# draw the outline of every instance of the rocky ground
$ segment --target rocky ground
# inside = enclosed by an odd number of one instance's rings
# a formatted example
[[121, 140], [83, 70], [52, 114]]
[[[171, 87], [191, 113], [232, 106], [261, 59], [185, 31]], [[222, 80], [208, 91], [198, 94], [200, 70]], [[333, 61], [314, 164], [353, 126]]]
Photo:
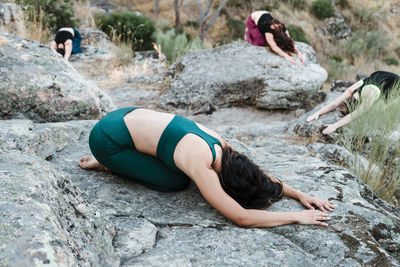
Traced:
[[[308, 102], [324, 98], [315, 94], [326, 78], [326, 72], [319, 66], [313, 49], [303, 44], [299, 46], [308, 56], [310, 65], [294, 67], [262, 48], [253, 48], [242, 42], [196, 53], [186, 56], [168, 69], [161, 58], [151, 54], [140, 54], [124, 68], [112, 68], [113, 53], [106, 45], [84, 47], [85, 53], [66, 63], [57, 55], [39, 44], [22, 40], [14, 36], [1, 34], [0, 57], [1, 96], [0, 152], [0, 265], [9, 266], [186, 266], [232, 265], [237, 266], [400, 266], [400, 210], [375, 197], [367, 186], [344, 167], [338, 167], [335, 163], [348, 160], [348, 151], [331, 144], [317, 143], [307, 144], [302, 138], [314, 135], [322, 125], [318, 122], [305, 125], [304, 118], [309, 107]], [[106, 172], [81, 170], [77, 164], [79, 158], [89, 153], [87, 138], [96, 117], [110, 108], [137, 105], [175, 112], [193, 119], [222, 134], [239, 150], [247, 154], [263, 168], [286, 183], [306, 193], [333, 201], [337, 207], [327, 228], [312, 226], [289, 225], [270, 229], [243, 229], [232, 224], [207, 204], [193, 183], [188, 190], [176, 193], [164, 193], [153, 191], [126, 179]], [[252, 68], [248, 67], [242, 70], [237, 66], [219, 68], [224, 56], [234, 51], [244, 59], [262, 57]], [[89, 90], [90, 99], [80, 96], [75, 99], [85, 99], [83, 104], [73, 103], [86, 112], [73, 112], [60, 104], [59, 98], [68, 100], [84, 90]], [[300, 203], [292, 199], [285, 198], [269, 207], [270, 211], [296, 211], [304, 209]], [[29, 96], [15, 83], [18, 78], [22, 84], [29, 84]], [[272, 101], [278, 111], [264, 111], [268, 101]], [[56, 84], [51, 88], [44, 82], [34, 77], [44, 77]], [[30, 76], [16, 75], [12, 73], [28, 73], [28, 67], [35, 70]], [[93, 71], [108, 62], [110, 67], [98, 72]], [[324, 119], [330, 121], [341, 114], [333, 113]], [[311, 75], [294, 76], [296, 69]], [[291, 90], [282, 89], [280, 83], [290, 85]], [[204, 76], [207, 68], [212, 69], [212, 75]], [[305, 88], [296, 96], [295, 88]], [[328, 93], [325, 102], [336, 95]], [[58, 91], [57, 98], [48, 92], [54, 91]], [[54, 69], [47, 67], [49, 63], [56, 64]], [[66, 81], [69, 74], [72, 87]], [[226, 70], [229, 80], [223, 77]], [[280, 79], [274, 79], [278, 72]]]

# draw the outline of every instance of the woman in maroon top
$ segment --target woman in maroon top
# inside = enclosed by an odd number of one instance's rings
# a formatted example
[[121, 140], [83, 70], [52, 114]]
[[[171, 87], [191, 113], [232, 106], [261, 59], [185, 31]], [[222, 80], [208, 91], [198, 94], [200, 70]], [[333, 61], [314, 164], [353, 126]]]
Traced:
[[278, 55], [284, 58], [290, 63], [295, 64], [295, 58], [291, 55], [296, 54], [303, 65], [304, 65], [304, 59], [302, 55], [298, 50], [295, 45], [293, 40], [290, 36], [284, 24], [278, 20], [274, 18], [266, 11], [255, 11], [247, 18], [246, 23], [246, 30], [245, 39], [251, 44], [258, 46], [263, 46], [267, 45]]

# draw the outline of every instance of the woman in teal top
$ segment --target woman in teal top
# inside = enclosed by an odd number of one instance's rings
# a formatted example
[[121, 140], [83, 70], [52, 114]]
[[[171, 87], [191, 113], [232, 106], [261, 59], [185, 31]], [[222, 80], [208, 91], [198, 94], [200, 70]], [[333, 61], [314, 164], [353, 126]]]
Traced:
[[[177, 115], [153, 111], [148, 109], [131, 107], [117, 110], [110, 113], [101, 120], [93, 127], [89, 139], [90, 148], [94, 156], [83, 157], [79, 162], [79, 166], [85, 169], [98, 168], [107, 168], [113, 172], [131, 179], [153, 189], [161, 191], [174, 191], [186, 188], [191, 179], [195, 182], [204, 198], [216, 209], [239, 226], [248, 227], [270, 227], [292, 223], [307, 224], [328, 225], [322, 221], [330, 220], [326, 210], [333, 211], [334, 206], [331, 202], [310, 196], [294, 189], [270, 175], [263, 172], [244, 155], [235, 151], [222, 137], [215, 132], [197, 123]], [[268, 212], [260, 209], [266, 208], [271, 202], [279, 199], [282, 194], [300, 200], [309, 210], [294, 212]], [[313, 210], [312, 205], [318, 206], [322, 211]]]
[[360, 115], [363, 110], [365, 110], [372, 105], [375, 101], [381, 97], [387, 100], [387, 96], [392, 93], [394, 88], [400, 89], [400, 79], [398, 75], [394, 73], [383, 71], [376, 71], [366, 78], [355, 83], [345, 90], [345, 91], [339, 98], [325, 106], [307, 118], [306, 121], [310, 122], [314, 120], [318, 120], [319, 116], [334, 110], [345, 101], [353, 97], [361, 103], [359, 107], [354, 111], [333, 124], [328, 125], [322, 132], [323, 134], [327, 135], [333, 132], [338, 128], [348, 124], [353, 119]]

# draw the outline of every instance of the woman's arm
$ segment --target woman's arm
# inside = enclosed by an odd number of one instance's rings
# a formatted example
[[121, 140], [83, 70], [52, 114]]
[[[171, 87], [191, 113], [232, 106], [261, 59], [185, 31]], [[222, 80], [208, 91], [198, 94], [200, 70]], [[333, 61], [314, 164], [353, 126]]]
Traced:
[[[298, 57], [300, 61], [303, 64], [301, 65], [305, 65], [305, 61], [303, 56], [297, 48], [295, 44], [295, 43], [293, 44], [295, 53]], [[286, 29], [286, 32], [285, 32], [288, 37], [291, 38], [291, 37], [288, 31]]]
[[331, 133], [335, 131], [337, 129], [347, 124], [364, 112], [364, 111], [372, 105], [375, 100], [379, 97], [379, 93], [377, 90], [370, 88], [366, 86], [366, 87], [363, 88], [362, 97], [363, 100], [358, 108], [335, 123], [333, 124], [327, 125], [327, 127], [321, 132], [326, 135]]
[[336, 109], [338, 106], [346, 100], [352, 97], [353, 92], [363, 84], [363, 83], [364, 82], [360, 81], [347, 88], [346, 90], [341, 96], [334, 101], [330, 103], [313, 114], [306, 119], [307, 123], [313, 120], [318, 120], [319, 116], [320, 116], [329, 112]]
[[331, 201], [324, 200], [314, 197], [308, 195], [298, 190], [297, 190], [282, 182], [276, 178], [269, 174], [268, 175], [272, 181], [277, 182], [281, 182], [282, 186], [283, 193], [282, 195], [295, 199], [299, 200], [302, 204], [308, 208], [313, 210], [315, 208], [311, 205], [314, 205], [321, 209], [324, 213], [327, 210], [333, 212], [333, 211], [335, 207]]
[[295, 223], [302, 224], [312, 224], [324, 226], [329, 226], [322, 221], [330, 220], [329, 216], [324, 212], [315, 210], [308, 210], [297, 212], [272, 212], [261, 210], [249, 209], [245, 209], [227, 194], [224, 191], [214, 170], [207, 167], [197, 169], [193, 179], [197, 185], [201, 193], [208, 203], [226, 217], [232, 221], [237, 225], [241, 227], [271, 227]]
[[70, 57], [72, 52], [72, 40], [68, 39], [64, 44], [65, 54], [64, 53], [64, 58], [67, 60], [69, 60]]
[[50, 44], [51, 49], [56, 50], [57, 49], [57, 45], [55, 41], [52, 41]]
[[295, 64], [295, 59], [289, 55], [280, 48], [277, 45], [273, 37], [273, 34], [266, 32], [268, 33], [265, 33], [266, 40], [271, 49], [278, 55], [282, 57], [286, 60], [292, 64]]

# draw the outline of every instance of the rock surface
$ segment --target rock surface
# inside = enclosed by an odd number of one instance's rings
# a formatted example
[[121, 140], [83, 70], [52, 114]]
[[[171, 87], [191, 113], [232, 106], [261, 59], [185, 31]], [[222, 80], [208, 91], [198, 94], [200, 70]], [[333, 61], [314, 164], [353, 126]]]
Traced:
[[[310, 266], [357, 266], [382, 264], [386, 266], [399, 266], [400, 254], [400, 211], [375, 198], [367, 187], [346, 169], [329, 164], [313, 156], [314, 152], [305, 146], [281, 142], [289, 135], [284, 133], [285, 127], [272, 131], [267, 123], [259, 121], [243, 125], [242, 121], [218, 127], [214, 124], [224, 119], [225, 112], [246, 116], [246, 110], [234, 109], [215, 111], [211, 116], [202, 115], [193, 117], [231, 139], [235, 147], [252, 157], [263, 168], [290, 185], [312, 195], [332, 200], [337, 207], [327, 228], [312, 226], [289, 225], [272, 229], [240, 229], [227, 220], [207, 204], [193, 184], [189, 189], [176, 193], [163, 193], [150, 190], [126, 179], [104, 172], [81, 170], [76, 163], [78, 158], [89, 152], [87, 141], [89, 130], [95, 121], [84, 121], [47, 124], [55, 129], [70, 128], [81, 134], [81, 138], [57, 153], [47, 162], [30, 153], [4, 149], [0, 161], [2, 188], [1, 202], [4, 210], [9, 206], [18, 211], [8, 212], [1, 219], [8, 228], [0, 232], [1, 240], [14, 240], [16, 251], [0, 246], [0, 260], [5, 265], [16, 262], [21, 248], [31, 252], [24, 258], [26, 265], [35, 261], [59, 264], [85, 264], [120, 266], [159, 266], [164, 264], [189, 266], [220, 265], [245, 265], [255, 261], [262, 265], [294, 265], [298, 264]], [[271, 206], [269, 211], [294, 211], [303, 209], [300, 203], [292, 199], [284, 198]], [[14, 143], [15, 135], [42, 135], [41, 131], [33, 132], [27, 128], [17, 131], [14, 123], [1, 125], [9, 133], [4, 142]], [[19, 216], [19, 207], [27, 201], [36, 215], [32, 217], [29, 212]], [[63, 137], [50, 136], [48, 142], [63, 143]], [[30, 227], [15, 222], [30, 221]], [[23, 231], [38, 233], [32, 237]], [[37, 125], [31, 122], [31, 129], [37, 129]], [[31, 138], [45, 143], [43, 138]], [[66, 229], [73, 223], [71, 233]], [[15, 220], [18, 215], [23, 221]], [[17, 246], [23, 242], [24, 248]]]
[[350, 27], [346, 22], [344, 18], [341, 14], [337, 13], [334, 13], [336, 14], [332, 17], [326, 20], [326, 26], [324, 30], [324, 32], [332, 38], [337, 39], [343, 39], [351, 36], [352, 31]]
[[14, 3], [0, 3], [0, 31], [18, 35], [23, 36], [25, 32], [23, 12], [21, 8], [21, 7]]
[[307, 64], [303, 66], [297, 61], [296, 65], [292, 65], [279, 56], [262, 47], [253, 46], [244, 41], [234, 43], [185, 55], [170, 67], [169, 73], [172, 77], [170, 89], [161, 99], [163, 104], [194, 109], [198, 109], [207, 102], [220, 107], [239, 105], [248, 105], [263, 109], [293, 109], [304, 107], [327, 79], [327, 72], [318, 64], [316, 54], [311, 47], [303, 43], [295, 43], [305, 58]]
[[75, 119], [94, 119], [102, 116], [114, 108], [110, 98], [105, 93], [100, 91], [96, 84], [83, 78], [75, 69], [55, 52], [48, 47], [36, 42], [27, 40], [11, 35], [0, 33], [3, 41], [0, 47], [0, 118], [12, 118], [21, 115], [37, 121], [63, 121]]
[[[346, 163], [351, 153], [334, 145], [315, 143], [308, 146], [292, 134], [296, 126], [305, 133], [313, 133], [303, 122], [310, 111], [295, 120], [296, 111], [276, 112], [261, 111], [250, 107], [244, 108], [235, 107], [223, 108], [219, 107], [210, 115], [191, 115], [187, 109], [174, 109], [175, 113], [189, 117], [218, 132], [237, 149], [248, 155], [265, 170], [290, 185], [312, 195], [333, 201], [337, 207], [327, 228], [312, 226], [290, 225], [268, 229], [243, 229], [234, 225], [206, 203], [193, 182], [187, 190], [175, 193], [163, 193], [150, 190], [129, 180], [107, 172], [82, 170], [76, 165], [79, 158], [89, 153], [88, 135], [96, 120], [78, 120], [63, 122], [40, 123], [26, 119], [0, 120], [0, 266], [237, 266], [261, 265], [271, 266], [400, 266], [400, 210], [375, 197], [369, 188], [345, 168], [333, 165]], [[112, 92], [114, 99], [120, 99], [118, 106], [139, 103], [152, 103], [160, 91], [153, 88], [150, 92], [138, 87], [121, 88]], [[299, 202], [288, 198], [284, 198], [270, 206], [269, 211], [297, 211], [305, 209]], [[328, 93], [325, 101], [331, 101], [339, 93]], [[36, 60], [40, 68], [45, 68], [40, 61]]]

